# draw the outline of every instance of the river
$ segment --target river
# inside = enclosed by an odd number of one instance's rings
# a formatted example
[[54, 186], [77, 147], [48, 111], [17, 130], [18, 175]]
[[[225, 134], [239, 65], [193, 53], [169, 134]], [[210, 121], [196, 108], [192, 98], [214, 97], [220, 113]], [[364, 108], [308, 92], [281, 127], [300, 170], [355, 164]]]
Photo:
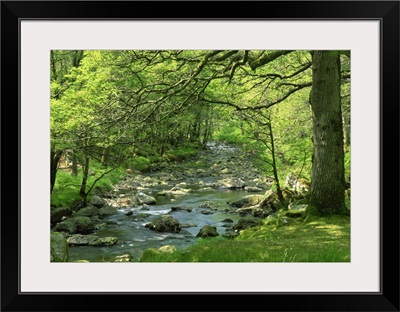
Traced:
[[[109, 262], [121, 255], [128, 254], [132, 262], [137, 262], [145, 248], [158, 248], [164, 245], [172, 245], [178, 248], [189, 246], [198, 240], [196, 236], [204, 225], [211, 225], [217, 227], [217, 232], [221, 235], [230, 231], [230, 227], [242, 217], [227, 204], [252, 194], [265, 194], [265, 187], [258, 191], [250, 193], [242, 188], [229, 189], [225, 188], [215, 188], [215, 183], [225, 177], [234, 177], [240, 174], [242, 178], [246, 180], [246, 185], [259, 186], [261, 175], [258, 170], [250, 167], [250, 163], [244, 158], [238, 158], [238, 150], [229, 146], [210, 143], [208, 150], [203, 152], [199, 157], [210, 164], [209, 168], [213, 167], [224, 174], [211, 174], [211, 170], [203, 170], [201, 175], [190, 174], [179, 163], [173, 170], [179, 178], [169, 180], [166, 184], [152, 185], [145, 194], [156, 197], [157, 202], [153, 205], [147, 205], [118, 207], [118, 214], [106, 217], [100, 221], [104, 224], [90, 234], [100, 237], [117, 237], [118, 241], [116, 245], [103, 247], [81, 246], [69, 246], [69, 261], [86, 260], [92, 262]], [[183, 224], [189, 225], [177, 233], [161, 233], [150, 230], [144, 226], [156, 217], [167, 213]], [[176, 195], [160, 196], [159, 193], [177, 185], [192, 191], [183, 195]], [[140, 175], [151, 179], [158, 178], [167, 173], [160, 171]], [[210, 210], [200, 207], [209, 200], [217, 209]], [[208, 214], [203, 213], [206, 209]], [[172, 173], [170, 168], [168, 174]]]

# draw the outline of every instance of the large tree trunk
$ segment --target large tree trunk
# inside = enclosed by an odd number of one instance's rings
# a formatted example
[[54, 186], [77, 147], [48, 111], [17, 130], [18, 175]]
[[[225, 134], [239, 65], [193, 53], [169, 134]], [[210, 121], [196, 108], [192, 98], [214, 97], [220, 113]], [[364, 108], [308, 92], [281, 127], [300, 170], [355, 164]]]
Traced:
[[340, 90], [340, 69], [339, 54], [333, 51], [315, 51], [313, 54], [313, 77], [311, 97], [311, 104], [313, 115], [313, 134], [314, 148], [312, 168], [312, 180], [310, 202], [310, 212], [317, 212], [321, 215], [332, 214], [339, 214], [343, 212], [345, 207], [344, 193], [345, 189], [344, 166], [343, 134]]

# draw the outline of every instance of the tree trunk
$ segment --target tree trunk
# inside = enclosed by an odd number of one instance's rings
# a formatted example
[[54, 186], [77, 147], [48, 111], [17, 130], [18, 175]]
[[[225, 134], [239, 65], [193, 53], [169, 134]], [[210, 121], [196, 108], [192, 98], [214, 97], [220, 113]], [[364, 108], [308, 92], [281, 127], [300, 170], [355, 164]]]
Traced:
[[90, 161], [89, 157], [85, 156], [85, 161], [83, 165], [83, 174], [81, 186], [80, 191], [79, 193], [82, 200], [82, 203], [85, 207], [87, 203], [87, 195], [88, 195], [86, 191], [88, 175], [89, 171], [89, 165]]
[[110, 149], [111, 148], [107, 147], [103, 149], [103, 151], [101, 161], [102, 165], [107, 167], [109, 163]]
[[62, 149], [57, 151], [51, 151], [51, 153], [50, 157], [51, 163], [50, 168], [51, 166], [50, 179], [50, 194], [52, 193], [56, 179], [56, 176], [58, 168], [59, 161], [63, 153]]
[[313, 116], [313, 139], [314, 147], [312, 169], [312, 178], [310, 202], [310, 213], [318, 212], [319, 215], [336, 214], [343, 213], [345, 206], [344, 193], [345, 189], [344, 166], [343, 134], [340, 90], [340, 69], [339, 54], [333, 51], [315, 51], [313, 54], [313, 77], [311, 97], [311, 104]]
[[79, 175], [78, 174], [78, 159], [77, 155], [75, 151], [73, 151], [72, 156], [72, 174], [75, 176]]
[[277, 190], [277, 194], [279, 200], [284, 206], [286, 202], [283, 196], [282, 190], [281, 188], [279, 179], [277, 166], [275, 154], [275, 144], [272, 126], [272, 122], [270, 117], [269, 115], [267, 126], [269, 133], [270, 142], [271, 148], [270, 148], [272, 159], [272, 163], [273, 173]]

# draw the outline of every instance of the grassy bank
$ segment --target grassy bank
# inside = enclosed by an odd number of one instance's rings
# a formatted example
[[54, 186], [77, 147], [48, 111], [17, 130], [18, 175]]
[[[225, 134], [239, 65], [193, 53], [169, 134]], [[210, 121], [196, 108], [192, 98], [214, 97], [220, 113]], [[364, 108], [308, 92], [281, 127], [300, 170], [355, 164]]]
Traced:
[[289, 225], [279, 226], [266, 221], [261, 226], [241, 231], [240, 235], [234, 239], [229, 239], [221, 237], [203, 239], [199, 239], [198, 243], [186, 249], [179, 250], [171, 254], [166, 253], [153, 249], [149, 249], [144, 252], [140, 260], [142, 262], [350, 262], [350, 216], [333, 216], [304, 221], [297, 221]]
[[[82, 174], [80, 169], [77, 175], [73, 175], [70, 170], [61, 170], [59, 169], [57, 173], [57, 177], [51, 197], [51, 206], [53, 207], [72, 206], [74, 202], [80, 200], [79, 192], [82, 181]], [[126, 170], [123, 166], [115, 169], [96, 182], [95, 187], [98, 190], [106, 191], [111, 189], [112, 185], [119, 181], [123, 172]], [[98, 163], [93, 162], [87, 182], [88, 187], [92, 185], [99, 176], [109, 169]]]

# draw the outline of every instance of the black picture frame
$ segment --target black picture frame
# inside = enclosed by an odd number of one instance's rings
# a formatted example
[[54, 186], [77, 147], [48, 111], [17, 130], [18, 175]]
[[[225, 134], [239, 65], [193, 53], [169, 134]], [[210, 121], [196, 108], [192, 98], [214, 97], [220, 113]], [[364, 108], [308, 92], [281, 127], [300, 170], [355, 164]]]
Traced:
[[[1, 311], [283, 311], [399, 311], [399, 203], [398, 199], [399, 125], [399, 1], [219, 1], [91, 1], [1, 1], [1, 135], [2, 149], [1, 246]], [[200, 293], [66, 293], [60, 294], [38, 293], [20, 294], [19, 279], [19, 212], [15, 200], [21, 205], [21, 175], [20, 158], [21, 153], [20, 130], [20, 64], [19, 59], [20, 49], [19, 26], [22, 19], [224, 19], [294, 19], [298, 20], [315, 19], [319, 20], [330, 19], [378, 19], [382, 22], [381, 37], [381, 119], [380, 132], [381, 146], [380, 155], [381, 163], [380, 167], [381, 255], [381, 291], [376, 293], [229, 293], [220, 292]], [[14, 181], [18, 172], [18, 188]]]

